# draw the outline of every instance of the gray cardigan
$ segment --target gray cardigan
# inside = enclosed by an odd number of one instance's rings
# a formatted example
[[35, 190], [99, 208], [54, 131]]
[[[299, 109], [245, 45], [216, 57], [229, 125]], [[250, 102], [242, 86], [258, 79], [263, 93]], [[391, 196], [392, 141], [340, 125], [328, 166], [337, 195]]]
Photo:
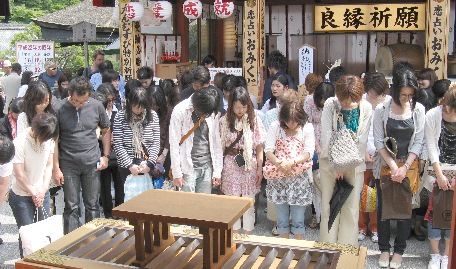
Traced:
[[[425, 107], [420, 103], [416, 103], [415, 107], [412, 113], [414, 124], [414, 132], [410, 140], [408, 149], [408, 153], [415, 153], [418, 157], [422, 153], [422, 149], [424, 142]], [[384, 141], [384, 127], [385, 129], [391, 105], [392, 99], [377, 106], [374, 113], [373, 123], [374, 127], [374, 141], [377, 151], [379, 151], [385, 147]], [[380, 175], [380, 171], [374, 170], [374, 176], [378, 179]], [[378, 159], [376, 162], [383, 160], [380, 154], [378, 154]]]

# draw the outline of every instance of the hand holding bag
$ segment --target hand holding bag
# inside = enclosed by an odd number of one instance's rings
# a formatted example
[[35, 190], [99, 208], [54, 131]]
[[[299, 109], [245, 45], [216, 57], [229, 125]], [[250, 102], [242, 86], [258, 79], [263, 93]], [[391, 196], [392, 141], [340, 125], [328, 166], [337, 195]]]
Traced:
[[371, 177], [369, 183], [367, 184], [363, 184], [363, 188], [361, 192], [360, 199], [360, 211], [365, 212], [374, 212], [377, 208], [377, 191], [373, 177]]
[[[293, 159], [300, 155], [300, 154], [304, 148], [304, 143], [298, 139], [294, 137], [287, 137], [284, 139], [277, 139], [274, 154], [278, 159], [283, 161]], [[291, 169], [291, 175], [286, 175], [278, 169], [279, 168], [267, 159], [263, 168], [263, 174], [264, 178], [269, 179], [274, 179], [295, 177], [296, 176], [303, 173], [312, 167], [312, 158], [303, 163], [298, 163], [293, 165]]]
[[383, 175], [381, 179], [382, 201], [382, 209], [381, 218], [382, 220], [397, 219], [401, 220], [404, 219], [411, 219], [412, 209], [412, 192], [410, 186], [410, 180], [406, 178], [400, 183], [392, 181], [390, 174], [388, 175]]
[[131, 199], [145, 191], [153, 188], [154, 187], [150, 176], [148, 173], [140, 175], [136, 175], [136, 176], [131, 174], [127, 176], [124, 186], [125, 196], [124, 201], [127, 201]]
[[38, 250], [42, 248], [60, 238], [63, 237], [63, 222], [62, 215], [55, 215], [51, 217], [47, 217], [48, 215], [42, 206], [38, 208], [37, 207], [35, 213], [38, 217], [38, 210], [43, 210], [43, 214], [48, 218], [28, 225], [22, 226], [19, 230], [19, 234], [22, 242], [23, 256], [25, 257]]
[[433, 208], [431, 218], [432, 216], [432, 224], [433, 228], [440, 229], [451, 229], [452, 212], [454, 191], [452, 190], [443, 190], [439, 188], [437, 184], [434, 184], [432, 202], [432, 206]]
[[[357, 145], [358, 140], [355, 133], [350, 130], [346, 128], [341, 116], [340, 113], [337, 117], [337, 121], [333, 123], [333, 131], [330, 139], [329, 146], [329, 166], [333, 169], [335, 173], [343, 173], [358, 166], [364, 162], [364, 161], [359, 152]], [[340, 127], [338, 130], [337, 126], [337, 122], [339, 123]]]

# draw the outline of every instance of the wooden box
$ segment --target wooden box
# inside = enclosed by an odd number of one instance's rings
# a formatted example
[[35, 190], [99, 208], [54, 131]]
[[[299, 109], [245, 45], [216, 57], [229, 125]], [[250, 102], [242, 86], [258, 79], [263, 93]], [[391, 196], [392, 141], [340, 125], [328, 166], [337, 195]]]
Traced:
[[156, 64], [155, 76], [162, 79], [180, 79], [183, 73], [187, 71], [191, 70], [194, 64], [189, 62], [185, 63], [167, 64]]

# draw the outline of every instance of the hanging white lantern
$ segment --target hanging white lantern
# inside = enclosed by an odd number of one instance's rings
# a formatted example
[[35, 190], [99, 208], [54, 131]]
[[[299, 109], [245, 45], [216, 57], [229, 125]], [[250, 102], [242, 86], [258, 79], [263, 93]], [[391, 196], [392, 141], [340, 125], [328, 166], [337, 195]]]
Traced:
[[115, 21], [119, 21], [119, 6], [116, 5], [113, 9], [112, 19]]
[[197, 19], [201, 17], [202, 15], [202, 3], [198, 0], [186, 0], [183, 5], [183, 12], [185, 16], [189, 19]]
[[135, 2], [131, 2], [127, 4], [126, 3], [125, 9], [127, 18], [132, 21], [140, 21], [144, 14], [144, 8], [142, 4], [143, 3]]
[[164, 20], [170, 18], [172, 14], [172, 5], [170, 2], [164, 1], [158, 1], [154, 3], [153, 8], [155, 18]]
[[230, 2], [226, 1], [224, 2], [221, 0], [216, 0], [214, 3], [214, 13], [219, 17], [223, 19], [230, 17], [233, 13], [234, 9], [234, 2]]

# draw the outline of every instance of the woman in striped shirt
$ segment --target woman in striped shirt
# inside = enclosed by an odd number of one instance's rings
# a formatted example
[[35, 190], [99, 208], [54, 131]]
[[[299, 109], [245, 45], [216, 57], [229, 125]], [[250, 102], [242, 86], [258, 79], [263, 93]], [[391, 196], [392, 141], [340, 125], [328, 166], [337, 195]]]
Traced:
[[[135, 175], [147, 173], [154, 168], [157, 158], [160, 145], [160, 133], [159, 120], [157, 114], [151, 109], [145, 89], [141, 87], [132, 89], [126, 100], [126, 105], [123, 111], [118, 112], [114, 120], [113, 131], [113, 146], [116, 153], [121, 179], [125, 182], [126, 177], [130, 174]], [[145, 165], [141, 163], [144, 157], [144, 153], [149, 157]]]

